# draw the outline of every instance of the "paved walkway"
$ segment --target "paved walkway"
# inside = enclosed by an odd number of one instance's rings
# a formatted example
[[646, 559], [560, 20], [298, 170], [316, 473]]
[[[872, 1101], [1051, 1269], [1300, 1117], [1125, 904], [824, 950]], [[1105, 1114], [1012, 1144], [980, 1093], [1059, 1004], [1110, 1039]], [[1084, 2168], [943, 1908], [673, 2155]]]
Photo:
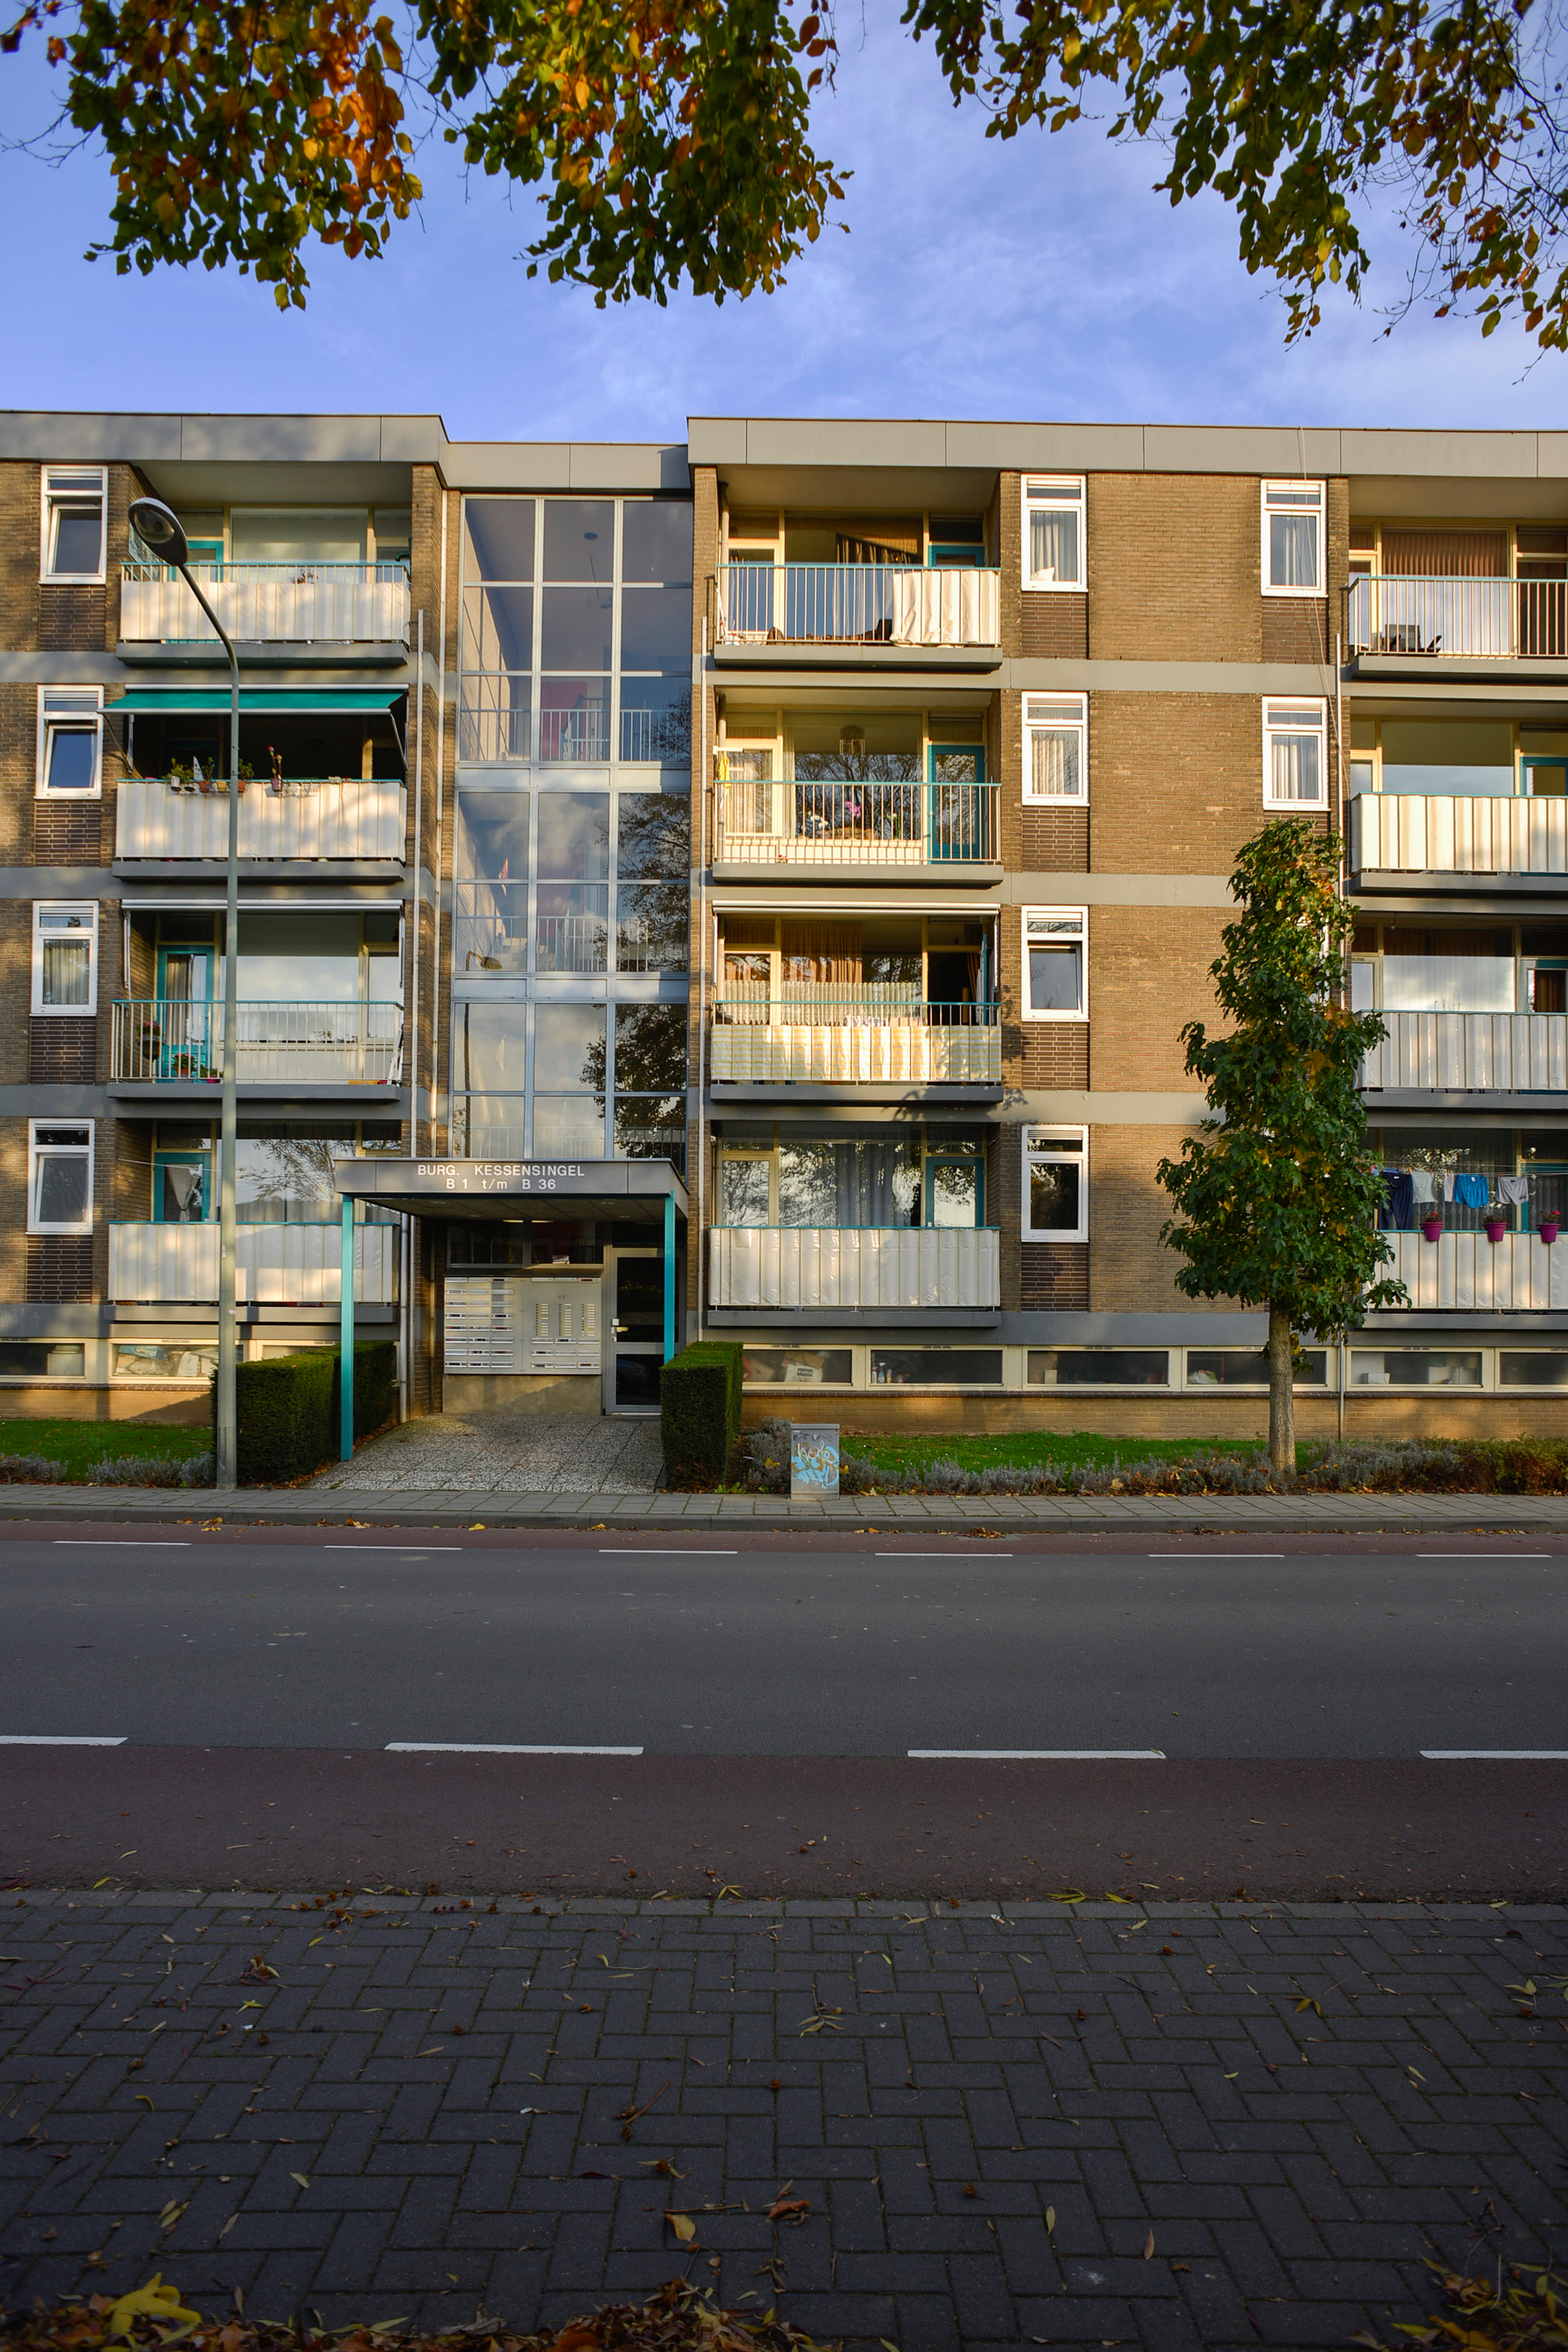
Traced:
[[1469, 2268], [1561, 2256], [1568, 2221], [1568, 2051], [1562, 2011], [1568, 1910], [1029, 1905], [1003, 1918], [988, 1906], [488, 1902], [75, 1895], [21, 1898], [5, 1911], [0, 2039], [0, 2276], [7, 2301], [132, 2288], [156, 2269], [207, 2313], [240, 2288], [253, 2315], [459, 2324], [479, 2306], [522, 2328], [652, 2288], [682, 2268], [733, 2302], [754, 2294], [816, 2335], [918, 2352], [1037, 2343], [1211, 2352], [1343, 2344], [1361, 2327], [1391, 2334], [1430, 2306], [1425, 2253]]
[[763, 1530], [784, 1528], [943, 1532], [1128, 1533], [1236, 1530], [1249, 1532], [1510, 1530], [1568, 1534], [1568, 1496], [1317, 1495], [1292, 1496], [862, 1497], [797, 1503], [769, 1496], [686, 1494], [605, 1486], [544, 1489], [366, 1485], [357, 1476], [362, 1454], [348, 1472], [330, 1473], [300, 1488], [244, 1488], [231, 1503], [189, 1489], [0, 1486], [0, 1518], [35, 1522], [141, 1519], [315, 1526], [344, 1523], [449, 1528], [656, 1527]]
[[313, 1488], [396, 1493], [467, 1493], [504, 1496], [547, 1492], [643, 1493], [653, 1489], [662, 1472], [662, 1448], [658, 1418], [534, 1414], [493, 1409], [467, 1416], [449, 1412], [411, 1421], [358, 1450], [351, 1464], [336, 1465], [310, 1482]]

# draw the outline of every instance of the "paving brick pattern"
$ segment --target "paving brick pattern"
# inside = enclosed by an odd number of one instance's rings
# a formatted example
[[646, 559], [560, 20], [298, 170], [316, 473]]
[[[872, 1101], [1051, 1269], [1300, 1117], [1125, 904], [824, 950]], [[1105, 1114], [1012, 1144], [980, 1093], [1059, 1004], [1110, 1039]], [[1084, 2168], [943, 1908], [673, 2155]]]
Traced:
[[[1561, 2252], [1568, 2213], [1564, 1960], [1568, 1909], [1028, 1905], [1003, 1918], [986, 1906], [447, 1903], [355, 1895], [352, 1906], [259, 1896], [0, 1896], [0, 2197], [6, 2300], [132, 2285], [157, 2268], [209, 2312], [238, 2287], [253, 2313], [457, 2322], [483, 2308], [527, 2325], [645, 2291], [683, 2268], [734, 2301], [753, 2293], [815, 2334], [908, 2351], [1023, 2344], [1172, 2347], [1336, 2345], [1426, 2308], [1427, 2250], [1463, 2265]], [[766, 2218], [785, 2184], [805, 2217]], [[681, 2244], [668, 2211], [690, 2214], [696, 2238]]]

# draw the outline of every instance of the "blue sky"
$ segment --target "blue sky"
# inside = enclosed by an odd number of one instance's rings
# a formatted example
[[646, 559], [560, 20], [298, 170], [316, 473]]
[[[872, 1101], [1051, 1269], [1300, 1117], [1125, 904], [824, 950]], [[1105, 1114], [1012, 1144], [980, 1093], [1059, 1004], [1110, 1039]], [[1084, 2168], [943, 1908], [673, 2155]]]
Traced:
[[[169, 271], [131, 279], [79, 257], [108, 215], [108, 173], [90, 152], [53, 166], [16, 152], [0, 154], [0, 219], [7, 224], [0, 406], [255, 410], [437, 410], [455, 436], [681, 438], [688, 413], [808, 414], [1509, 426], [1563, 425], [1566, 362], [1553, 355], [1533, 366], [1523, 337], [1414, 317], [1385, 340], [1378, 312], [1336, 301], [1327, 325], [1302, 350], [1286, 351], [1279, 301], [1237, 263], [1230, 215], [1216, 201], [1173, 209], [1152, 194], [1159, 152], [1110, 148], [1094, 127], [987, 142], [976, 113], [952, 110], [929, 47], [915, 47], [879, 0], [843, 14], [838, 81], [817, 112], [819, 146], [853, 171], [844, 220], [797, 264], [783, 292], [719, 308], [691, 299], [596, 310], [589, 295], [529, 279], [517, 256], [531, 234], [531, 201], [463, 177], [438, 144], [421, 158], [428, 198], [379, 263], [319, 254], [308, 312], [279, 314], [268, 291], [237, 275]], [[13, 139], [45, 119], [50, 77], [35, 60], [0, 59], [0, 131]], [[1373, 279], [1373, 304], [1393, 301], [1403, 281], [1392, 242]]]

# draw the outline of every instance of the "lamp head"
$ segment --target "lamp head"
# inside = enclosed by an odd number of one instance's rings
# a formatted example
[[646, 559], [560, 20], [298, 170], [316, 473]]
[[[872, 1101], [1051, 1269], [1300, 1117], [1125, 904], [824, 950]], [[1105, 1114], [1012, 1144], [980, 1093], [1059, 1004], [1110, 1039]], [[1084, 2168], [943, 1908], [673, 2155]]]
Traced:
[[154, 558], [180, 567], [189, 561], [189, 545], [185, 530], [172, 509], [161, 500], [149, 497], [132, 500], [129, 511], [130, 524]]

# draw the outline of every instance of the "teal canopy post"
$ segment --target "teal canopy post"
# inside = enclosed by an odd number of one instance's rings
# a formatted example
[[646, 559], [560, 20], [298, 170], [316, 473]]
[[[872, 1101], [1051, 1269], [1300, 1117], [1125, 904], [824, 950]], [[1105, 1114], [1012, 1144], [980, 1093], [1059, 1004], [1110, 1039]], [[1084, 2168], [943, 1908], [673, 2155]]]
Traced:
[[673, 1194], [666, 1194], [664, 1203], [664, 1316], [663, 1360], [668, 1362], [676, 1354], [675, 1245], [676, 1208]]
[[340, 1340], [341, 1358], [340, 1373], [340, 1458], [345, 1462], [352, 1460], [354, 1439], [354, 1413], [353, 1410], [355, 1202], [352, 1196], [342, 1201], [342, 1229]]

